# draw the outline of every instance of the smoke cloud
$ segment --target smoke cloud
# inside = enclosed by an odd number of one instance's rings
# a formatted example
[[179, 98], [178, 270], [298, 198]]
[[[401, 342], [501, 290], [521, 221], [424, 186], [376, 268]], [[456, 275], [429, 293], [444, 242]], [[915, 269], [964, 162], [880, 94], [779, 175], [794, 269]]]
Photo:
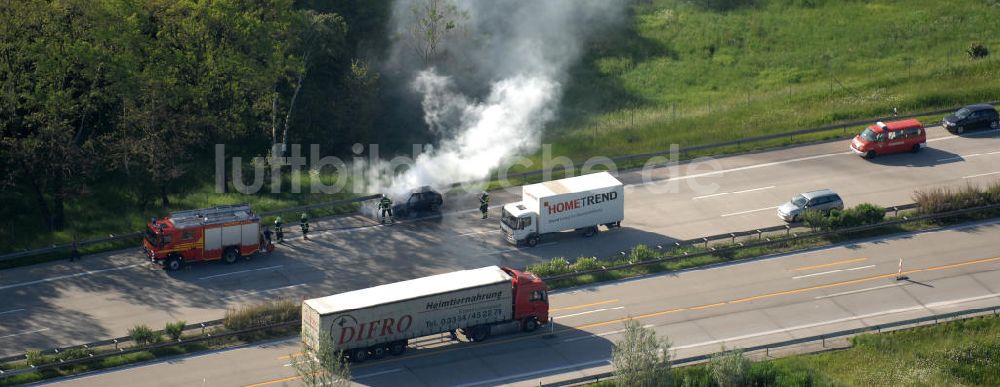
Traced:
[[[434, 147], [419, 155], [408, 169], [397, 172], [394, 166], [381, 165], [369, 166], [370, 192], [385, 192], [398, 195], [412, 188], [427, 185], [442, 187], [452, 183], [480, 180], [488, 177], [493, 170], [520, 155], [538, 150], [542, 129], [555, 118], [568, 67], [577, 61], [587, 39], [622, 20], [625, 4], [623, 0], [498, 0], [494, 1], [400, 0], [393, 4], [392, 27], [396, 40], [387, 63], [392, 71], [410, 78], [409, 87], [420, 96], [426, 126], [438, 139]], [[456, 26], [441, 38], [435, 57], [429, 58], [419, 56], [412, 28], [420, 16], [419, 10], [431, 2], [454, 5]]]

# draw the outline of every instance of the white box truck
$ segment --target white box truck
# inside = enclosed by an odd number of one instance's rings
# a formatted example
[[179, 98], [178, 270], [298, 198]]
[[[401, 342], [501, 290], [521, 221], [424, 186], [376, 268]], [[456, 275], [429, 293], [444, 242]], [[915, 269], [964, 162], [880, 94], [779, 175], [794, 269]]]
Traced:
[[501, 227], [507, 241], [515, 245], [523, 243], [533, 247], [538, 244], [541, 237], [546, 234], [570, 230], [582, 231], [586, 237], [592, 236], [599, 230], [598, 225], [604, 225], [608, 228], [619, 227], [624, 217], [624, 185], [609, 173], [601, 172], [591, 174], [523, 186], [521, 202], [507, 204], [502, 208]]
[[368, 288], [304, 301], [302, 305], [301, 340], [311, 348], [320, 350], [320, 335], [329, 334], [332, 350], [342, 350], [351, 361], [356, 362], [380, 358], [388, 354], [399, 355], [405, 351], [409, 339], [441, 333], [459, 331], [471, 341], [482, 341], [492, 335], [517, 330], [532, 331], [548, 321], [547, 287], [542, 279], [531, 273], [495, 266], [441, 274]]

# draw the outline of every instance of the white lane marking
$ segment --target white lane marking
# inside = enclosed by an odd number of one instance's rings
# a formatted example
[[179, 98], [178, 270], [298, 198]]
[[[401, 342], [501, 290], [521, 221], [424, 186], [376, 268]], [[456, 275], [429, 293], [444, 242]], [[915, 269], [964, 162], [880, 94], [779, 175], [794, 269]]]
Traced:
[[358, 376], [353, 376], [354, 380], [365, 378], [377, 376], [392, 373], [399, 372], [403, 370], [404, 369], [399, 368], [395, 368], [395, 369], [386, 370]]
[[750, 189], [740, 191], [736, 191], [732, 193], [734, 194], [738, 194], [752, 192], [758, 191], [772, 189], [776, 187], [774, 186], [767, 186], [769, 187], [765, 187]]
[[248, 296], [261, 293], [268, 293], [283, 290], [304, 286], [307, 284], [303, 283], [301, 284], [293, 285], [275, 288], [262, 290], [258, 291], [244, 293], [230, 296], [221, 298], [224, 300], [228, 299]]
[[283, 267], [283, 265], [277, 265], [273, 266], [255, 269], [251, 269], [233, 272], [209, 276], [199, 278], [200, 280], [204, 280], [214, 278], [244, 273], [258, 271], [274, 269]]
[[13, 334], [9, 334], [4, 336], [0, 336], [0, 340], [1, 339], [17, 336], [34, 333], [42, 332], [50, 330], [49, 328], [42, 328], [44, 329], [32, 330], [34, 331], [29, 331]]
[[859, 293], [875, 290], [906, 285], [906, 283], [896, 283], [894, 284], [884, 285], [866, 288], [849, 291], [820, 296], [815, 297], [815, 299], [823, 299], [828, 298]]
[[619, 307], [598, 309], [589, 311], [581, 312], [573, 314], [557, 316], [553, 316], [553, 318], [565, 318], [578, 316], [583, 315], [600, 312], [613, 310], [617, 310], [624, 309], [624, 305]]
[[812, 328], [820, 326], [827, 325], [879, 316], [906, 312], [952, 305], [989, 298], [1000, 296], [999, 292], [986, 295], [955, 300], [946, 301], [929, 304], [890, 310], [843, 318], [779, 329], [716, 340], [674, 347], [672, 349], [683, 349], [734, 341], [780, 333], [784, 333], [796, 330]]
[[455, 387], [467, 387], [481, 385], [495, 385], [502, 381], [509, 380], [520, 379], [540, 374], [546, 374], [569, 369], [580, 368], [598, 364], [610, 364], [610, 359], [603, 359], [599, 360], [591, 361], [546, 369], [505, 376], [463, 384], [455, 385]]
[[145, 264], [134, 264], [130, 265], [110, 268], [106, 269], [92, 270], [86, 271], [79, 273], [48, 278], [39, 280], [20, 283], [10, 285], [0, 286], [0, 290], [26, 286], [42, 283], [61, 280], [64, 279], [99, 273], [113, 271], [122, 270], [144, 265]]
[[[597, 334], [588, 334], [584, 336], [580, 337], [572, 338], [561, 340], [561, 342], [565, 343], [595, 338], [625, 332], [625, 328], [620, 330], [610, 331]], [[645, 328], [652, 328], [655, 326], [652, 324], [648, 324], [643, 326]]]
[[839, 269], [836, 269], [834, 270], [826, 271], [822, 272], [803, 275], [792, 277], [794, 279], [808, 278], [809, 277], [824, 275], [829, 274], [840, 272], [843, 270]]
[[858, 267], [843, 269], [838, 269], [827, 271], [792, 277], [794, 279], [798, 279], [835, 273], [847, 271], [852, 271], [866, 269], [871, 268], [877, 266], [873, 264], [874, 265], [870, 265]]
[[497, 230], [482, 231], [476, 232], [470, 232], [466, 233], [458, 234], [458, 236], [466, 236], [491, 233], [501, 232], [502, 230], [497, 229]]
[[727, 195], [730, 193], [726, 192], [721, 192], [723, 193], [719, 193], [707, 195], [693, 197], [692, 200], [696, 200], [713, 197], [725, 195]]
[[733, 213], [730, 213], [721, 215], [721, 217], [726, 217], [740, 215], [750, 213], [763, 211], [768, 210], [776, 209], [779, 207], [777, 206], [772, 206], [774, 207], [770, 207], [752, 210]]
[[15, 309], [2, 312], [0, 312], [0, 315], [11, 313], [14, 313], [26, 310], [22, 308], [23, 309]]
[[963, 176], [963, 179], [968, 179], [978, 177], [993, 175], [1000, 174], [1000, 170], [996, 172], [986, 173], [973, 175], [965, 176]]

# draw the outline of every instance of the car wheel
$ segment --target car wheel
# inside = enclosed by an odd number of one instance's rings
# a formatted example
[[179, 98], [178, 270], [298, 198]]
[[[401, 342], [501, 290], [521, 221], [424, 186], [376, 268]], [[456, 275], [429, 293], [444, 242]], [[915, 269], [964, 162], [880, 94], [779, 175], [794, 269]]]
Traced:
[[912, 148], [912, 153], [918, 153], [920, 150], [921, 149], [920, 144], [914, 144]]
[[537, 319], [533, 317], [530, 317], [525, 320], [523, 324], [523, 330], [526, 332], [531, 332], [537, 329], [539, 325]]
[[183, 263], [182, 258], [175, 256], [168, 258], [166, 262], [165, 269], [169, 271], [176, 271], [182, 267]]
[[407, 344], [406, 340], [400, 340], [390, 344], [389, 349], [390, 354], [395, 356], [402, 355], [405, 351], [407, 347]]
[[238, 251], [232, 247], [225, 250], [223, 259], [225, 263], [230, 264], [237, 262], [239, 255]]
[[991, 127], [992, 129], [996, 129], [1000, 128], [1000, 120], [996, 120], [998, 121], [994, 121], [991, 123]]
[[539, 239], [540, 239], [538, 235], [532, 235], [527, 238], [526, 243], [529, 247], [534, 247], [539, 243]]
[[370, 358], [373, 360], [378, 360], [383, 358], [387, 354], [386, 348], [382, 345], [376, 345], [369, 348]]
[[486, 340], [489, 336], [489, 331], [487, 327], [477, 326], [472, 328], [471, 329], [471, 334], [468, 338], [474, 342], [480, 342]]
[[963, 134], [964, 132], [964, 127], [962, 126], [957, 126], [955, 130], [956, 134]]
[[361, 363], [369, 359], [368, 348], [361, 348], [353, 350], [351, 360], [356, 363]]
[[875, 158], [877, 154], [875, 151], [869, 151], [864, 154], [864, 158], [869, 159], [869, 160]]

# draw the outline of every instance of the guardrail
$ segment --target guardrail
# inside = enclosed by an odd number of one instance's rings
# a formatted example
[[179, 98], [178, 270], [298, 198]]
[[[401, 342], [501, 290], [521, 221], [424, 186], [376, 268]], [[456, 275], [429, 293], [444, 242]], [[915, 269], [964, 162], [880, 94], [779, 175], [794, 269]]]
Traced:
[[[111, 357], [152, 350], [166, 347], [196, 343], [209, 340], [220, 339], [279, 328], [291, 327], [299, 325], [301, 321], [289, 321], [287, 322], [275, 323], [253, 328], [214, 335], [204, 332], [198, 337], [173, 341], [169, 340], [144, 346], [134, 346], [71, 360], [60, 361], [38, 365], [30, 365], [25, 368], [21, 368], [5, 371], [0, 369], [0, 378], [15, 376], [21, 374], [39, 371], [47, 369], [68, 366], [96, 361]], [[105, 341], [103, 345], [117, 344], [132, 340], [125, 336], [122, 340], [116, 339]], [[0, 359], [1, 363], [26, 359], [24, 354], [13, 358]], [[92, 344], [65, 348], [91, 348], [96, 346]], [[206, 322], [187, 326], [196, 328], [203, 325], [207, 327]], [[222, 320], [214, 320], [216, 326], [220, 324]]]
[[[881, 120], [912, 118], [921, 116], [948, 113], [954, 111], [960, 107], [896, 116], [860, 120], [793, 131], [751, 137], [724, 142], [679, 148], [681, 155], [688, 153], [770, 140], [787, 137], [791, 140], [796, 136], [821, 132], [836, 129], [843, 129], [846, 135], [846, 128], [862, 125]], [[311, 209], [355, 203], [373, 199], [379, 195], [370, 195], [364, 197], [334, 201], [265, 212], [260, 215], [266, 216], [305, 211]], [[73, 244], [69, 243], [42, 248], [0, 255], [0, 262], [30, 256], [69, 250]], [[123, 239], [141, 237], [142, 231], [103, 238], [84, 241], [78, 241], [78, 247]], [[672, 151], [667, 150], [655, 152], [611, 157], [610, 160], [617, 162], [667, 155]], [[521, 178], [543, 174], [544, 170], [536, 170], [506, 175], [505, 178]], [[472, 183], [471, 182], [453, 183], [450, 187], [456, 187]], [[584, 163], [573, 165], [573, 169], [581, 169]], [[1000, 105], [1000, 101], [986, 102], [992, 105]]]
[[[1000, 306], [976, 308], [893, 322], [864, 327], [845, 330], [813, 336], [743, 348], [744, 353], [764, 351], [769, 355], [769, 350], [795, 345], [822, 342], [825, 348], [826, 340], [873, 332], [880, 333], [885, 330], [912, 328], [931, 321], [935, 323], [946, 320], [975, 317], [974, 315], [992, 314], [996, 315], [1000, 314]], [[539, 384], [546, 387], [569, 386], [594, 383], [615, 378], [611, 371], [598, 374], [545, 384]], [[716, 353], [671, 360], [671, 366], [684, 365], [707, 361]]]
[[[922, 215], [886, 221], [874, 224], [841, 229], [812, 232], [801, 234], [791, 234], [786, 237], [774, 239], [769, 238], [747, 243], [738, 243], [732, 247], [718, 248], [710, 247], [707, 251], [678, 255], [598, 269], [585, 270], [551, 276], [542, 278], [546, 281], [551, 281], [590, 274], [595, 274], [641, 266], [659, 264], [683, 259], [716, 254], [727, 254], [745, 248], [764, 246], [786, 243], [808, 238], [816, 238], [855, 233], [914, 222], [947, 218], [984, 211], [1000, 210], [1000, 204], [993, 204], [984, 206], [969, 208], [934, 214]], [[708, 237], [681, 242], [675, 242], [673, 246], [658, 245], [654, 247], [661, 251], [668, 247], [678, 247], [704, 243], [708, 248], [708, 242], [713, 241]], [[762, 229], [712, 236], [716, 240], [734, 238], [740, 236], [757, 235]], [[914, 203], [909, 205], [892, 207], [900, 210], [915, 207]], [[776, 228], [772, 226], [771, 230], [787, 230], [783, 227]], [[623, 251], [618, 254], [627, 256], [627, 252]]]

